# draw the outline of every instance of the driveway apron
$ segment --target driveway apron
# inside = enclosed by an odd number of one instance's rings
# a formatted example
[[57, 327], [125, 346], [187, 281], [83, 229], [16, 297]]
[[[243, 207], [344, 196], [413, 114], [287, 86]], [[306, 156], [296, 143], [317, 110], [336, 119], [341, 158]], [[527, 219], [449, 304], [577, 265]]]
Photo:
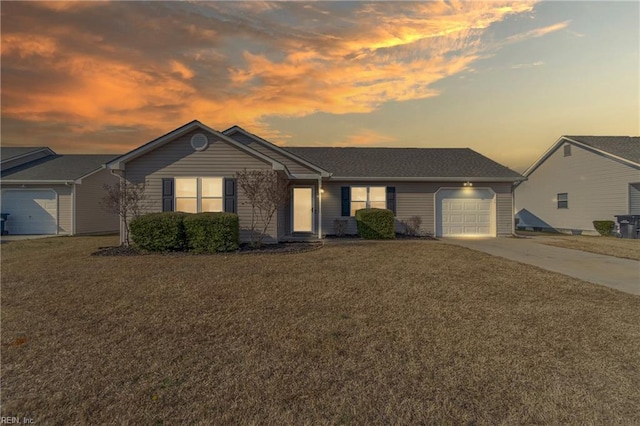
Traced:
[[602, 285], [636, 295], [640, 295], [640, 262], [633, 260], [550, 246], [535, 242], [535, 238], [494, 238], [480, 239], [442, 238], [443, 242], [461, 246], [519, 262], [536, 266], [550, 271], [557, 272], [589, 282]]

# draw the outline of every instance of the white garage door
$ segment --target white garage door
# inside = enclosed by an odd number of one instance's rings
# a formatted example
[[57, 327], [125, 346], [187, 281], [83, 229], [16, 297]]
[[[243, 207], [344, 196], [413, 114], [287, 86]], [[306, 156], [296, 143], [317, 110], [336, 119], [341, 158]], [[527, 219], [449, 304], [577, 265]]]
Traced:
[[12, 234], [57, 234], [57, 194], [52, 190], [4, 190], [2, 193], [2, 213], [9, 213], [9, 217], [5, 225], [5, 230]]
[[440, 221], [438, 228], [440, 236], [448, 237], [461, 236], [495, 236], [494, 227], [495, 219], [493, 211], [493, 201], [494, 195], [491, 191], [479, 189], [465, 189], [461, 190], [442, 190], [438, 197], [439, 207], [438, 218]]

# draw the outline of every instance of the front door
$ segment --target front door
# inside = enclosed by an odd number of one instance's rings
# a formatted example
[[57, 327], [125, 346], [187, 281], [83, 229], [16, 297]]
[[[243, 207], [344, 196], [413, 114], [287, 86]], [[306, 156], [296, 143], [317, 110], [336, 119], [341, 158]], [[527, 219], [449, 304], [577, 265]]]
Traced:
[[293, 187], [293, 233], [313, 233], [313, 187]]

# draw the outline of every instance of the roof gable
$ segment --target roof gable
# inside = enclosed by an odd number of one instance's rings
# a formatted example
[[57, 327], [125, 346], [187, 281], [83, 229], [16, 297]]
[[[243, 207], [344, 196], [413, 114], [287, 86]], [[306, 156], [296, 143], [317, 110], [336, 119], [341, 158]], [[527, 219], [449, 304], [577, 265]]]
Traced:
[[133, 150], [121, 156], [114, 159], [106, 164], [107, 168], [115, 170], [124, 170], [126, 163], [140, 157], [145, 154], [168, 143], [185, 134], [198, 129], [211, 133], [225, 142], [234, 146], [261, 160], [271, 164], [274, 170], [282, 170], [288, 173], [286, 166], [270, 157], [263, 154], [207, 126], [196, 120], [194, 120]]
[[640, 169], [640, 137], [622, 136], [561, 136], [546, 152], [523, 173], [526, 178], [530, 175], [543, 163], [562, 146], [567, 143], [581, 148], [594, 154], [602, 156], [634, 168]]
[[239, 126], [235, 125], [230, 128], [223, 131], [222, 133], [230, 137], [235, 139], [234, 136], [239, 134], [285, 157], [293, 161], [317, 172], [322, 176], [326, 177], [331, 175], [328, 171], [298, 156], [286, 149], [280, 147], [254, 134], [247, 131]]
[[640, 164], [640, 137], [626, 136], [564, 136], [565, 140], [571, 141], [584, 144], [604, 153], [639, 164]]

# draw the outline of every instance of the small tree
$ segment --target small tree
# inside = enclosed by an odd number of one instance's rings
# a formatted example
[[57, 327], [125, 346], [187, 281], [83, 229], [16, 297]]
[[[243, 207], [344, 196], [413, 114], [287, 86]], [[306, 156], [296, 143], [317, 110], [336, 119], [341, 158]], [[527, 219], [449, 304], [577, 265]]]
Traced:
[[238, 186], [243, 192], [252, 208], [250, 244], [255, 247], [260, 247], [266, 232], [278, 208], [286, 206], [289, 196], [290, 182], [284, 173], [270, 170], [254, 170], [248, 171], [236, 172], [236, 177]]
[[124, 233], [124, 244], [128, 246], [130, 243], [129, 239], [130, 229], [130, 222], [141, 215], [145, 198], [145, 183], [135, 184], [130, 183], [125, 179], [120, 179], [119, 183], [111, 185], [105, 184], [103, 188], [107, 194], [102, 199], [100, 203], [101, 208], [108, 212], [118, 214], [122, 222], [125, 226]]

